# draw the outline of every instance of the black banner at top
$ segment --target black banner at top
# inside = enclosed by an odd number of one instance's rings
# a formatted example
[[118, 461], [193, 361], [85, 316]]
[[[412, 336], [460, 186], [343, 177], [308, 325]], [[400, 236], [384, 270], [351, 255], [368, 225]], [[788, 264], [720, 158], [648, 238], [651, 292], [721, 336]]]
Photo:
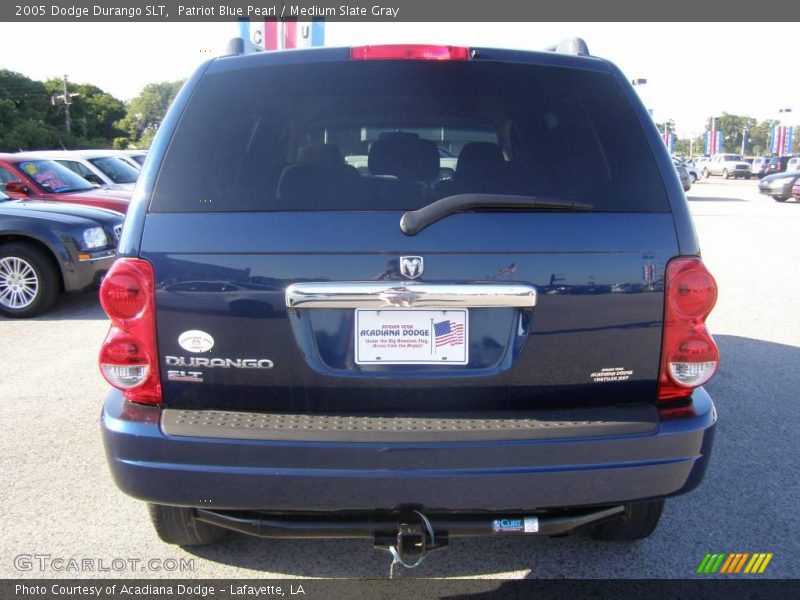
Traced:
[[[776, 14], [765, 10], [753, 10], [753, 3], [742, 0], [671, 0], [667, 2], [645, 2], [638, 0], [504, 0], [294, 0], [283, 2], [272, 0], [155, 0], [150, 5], [134, 0], [13, 0], [0, 3], [0, 21], [21, 22], [204, 22], [233, 21], [243, 19], [258, 21], [266, 19], [307, 21], [318, 18], [326, 21], [373, 22], [418, 22], [592, 21], [773, 21]], [[790, 2], [781, 5], [780, 16], [784, 21], [800, 20], [800, 2]]]

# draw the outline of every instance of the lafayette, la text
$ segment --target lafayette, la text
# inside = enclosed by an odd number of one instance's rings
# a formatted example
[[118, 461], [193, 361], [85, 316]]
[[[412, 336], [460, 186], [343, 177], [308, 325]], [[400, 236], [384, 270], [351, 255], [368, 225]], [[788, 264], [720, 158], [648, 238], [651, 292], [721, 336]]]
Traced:
[[397, 18], [399, 14], [399, 7], [392, 7], [376, 5], [368, 7], [345, 5], [334, 7], [288, 5], [258, 6], [249, 5], [245, 7], [220, 4], [218, 5], [196, 5], [190, 6], [178, 5], [178, 15], [189, 17], [265, 17], [285, 18], [290, 17], [310, 18], [323, 17], [385, 17]]

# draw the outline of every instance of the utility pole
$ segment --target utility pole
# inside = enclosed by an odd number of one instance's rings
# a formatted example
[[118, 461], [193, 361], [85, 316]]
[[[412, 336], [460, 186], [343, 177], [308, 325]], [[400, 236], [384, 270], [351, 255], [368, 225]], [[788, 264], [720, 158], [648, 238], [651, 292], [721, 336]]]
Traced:
[[748, 128], [744, 127], [743, 135], [742, 139], [741, 154], [744, 159], [745, 153], [745, 144], [747, 133], [747, 129]]
[[54, 106], [58, 104], [63, 104], [65, 108], [66, 129], [68, 136], [71, 132], [70, 107], [72, 103], [72, 98], [77, 97], [81, 94], [77, 93], [69, 93], [67, 86], [67, 75], [65, 74], [63, 78], [63, 94], [58, 94], [51, 96], [51, 104]]

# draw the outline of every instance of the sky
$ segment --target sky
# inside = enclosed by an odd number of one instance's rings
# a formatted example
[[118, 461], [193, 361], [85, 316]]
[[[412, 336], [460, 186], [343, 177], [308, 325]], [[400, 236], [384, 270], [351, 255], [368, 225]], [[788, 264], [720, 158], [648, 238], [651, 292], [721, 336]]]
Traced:
[[[436, 43], [538, 50], [569, 37], [583, 37], [592, 54], [614, 61], [630, 79], [646, 78], [647, 84], [635, 87], [657, 122], [673, 119], [680, 137], [702, 133], [710, 116], [724, 112], [753, 116], [760, 120], [780, 118], [784, 124], [800, 124], [800, 79], [797, 75], [796, 23], [566, 23], [326, 23], [325, 40], [328, 47], [383, 43]], [[208, 23], [0, 23], [0, 38], [3, 48], [0, 66], [39, 80], [68, 74], [70, 82], [93, 83], [124, 101], [136, 96], [146, 83], [186, 78], [204, 59], [220, 54], [238, 30], [236, 22]], [[792, 113], [778, 113], [788, 107]]]

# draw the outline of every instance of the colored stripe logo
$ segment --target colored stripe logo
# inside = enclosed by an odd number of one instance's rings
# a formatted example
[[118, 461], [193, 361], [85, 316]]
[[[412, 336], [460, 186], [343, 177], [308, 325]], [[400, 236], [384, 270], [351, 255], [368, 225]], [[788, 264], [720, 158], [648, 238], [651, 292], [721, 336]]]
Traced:
[[773, 553], [709, 553], [704, 556], [697, 569], [697, 574], [760, 574], [764, 572], [774, 555]]

